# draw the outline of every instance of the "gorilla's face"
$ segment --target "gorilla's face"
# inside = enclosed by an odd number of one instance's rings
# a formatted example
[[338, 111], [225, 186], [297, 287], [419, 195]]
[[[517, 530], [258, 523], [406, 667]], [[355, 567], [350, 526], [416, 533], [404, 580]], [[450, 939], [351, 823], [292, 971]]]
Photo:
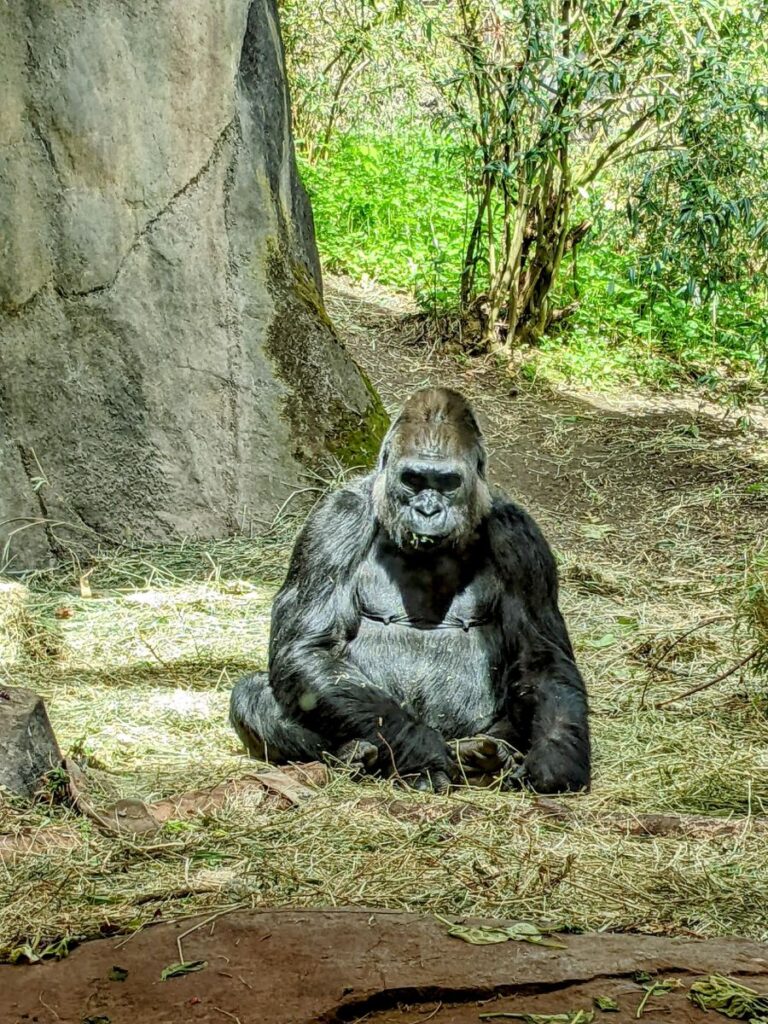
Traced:
[[396, 527], [396, 538], [401, 545], [421, 549], [458, 542], [466, 536], [470, 523], [471, 486], [465, 466], [459, 461], [446, 458], [421, 458], [417, 456], [399, 459], [389, 468], [390, 516], [390, 525]]
[[490, 509], [491, 499], [485, 476], [485, 453], [479, 428], [472, 409], [462, 396], [446, 389], [428, 389], [412, 395], [394, 422], [383, 444], [373, 491], [377, 519], [397, 546], [404, 550], [424, 552], [448, 547], [461, 548], [473, 537], [480, 522]]

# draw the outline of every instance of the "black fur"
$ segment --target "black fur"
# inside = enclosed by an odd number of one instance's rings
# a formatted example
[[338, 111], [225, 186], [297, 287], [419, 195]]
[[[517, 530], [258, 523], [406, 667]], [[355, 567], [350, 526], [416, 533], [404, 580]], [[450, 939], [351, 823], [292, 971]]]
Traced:
[[[310, 517], [296, 543], [288, 574], [273, 606], [268, 681], [262, 676], [241, 679], [232, 694], [231, 721], [252, 754], [276, 760], [314, 759], [323, 751], [333, 754], [350, 741], [366, 740], [378, 749], [377, 771], [428, 780], [454, 771], [447, 740], [484, 733], [503, 737], [525, 753], [522, 774], [539, 793], [585, 788], [590, 782], [590, 748], [585, 689], [559, 608], [556, 566], [546, 541], [529, 515], [501, 494], [490, 499], [484, 480], [484, 451], [471, 410], [455, 392], [420, 392], [409, 401], [426, 407], [427, 431], [394, 425], [377, 471], [329, 496]], [[445, 495], [430, 477], [418, 493], [421, 507], [430, 502], [441, 510], [426, 524], [443, 523], [425, 535], [402, 530], [404, 521], [420, 524], [421, 510], [408, 511], [413, 496], [396, 491], [404, 466], [424, 467], [428, 465], [461, 470], [462, 486]], [[447, 395], [452, 403], [442, 421], [433, 413]], [[462, 430], [450, 432], [458, 414]]]

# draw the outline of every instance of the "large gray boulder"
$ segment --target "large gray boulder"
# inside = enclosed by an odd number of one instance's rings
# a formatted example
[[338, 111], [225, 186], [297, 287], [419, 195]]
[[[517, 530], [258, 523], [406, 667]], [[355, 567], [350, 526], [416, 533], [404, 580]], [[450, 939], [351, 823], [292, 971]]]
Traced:
[[300, 482], [303, 468], [330, 450], [348, 462], [364, 462], [374, 447], [384, 419], [378, 399], [339, 342], [324, 311], [310, 208], [296, 173], [281, 41], [274, 0], [18, 0], [0, 5], [0, 443], [0, 567], [26, 568], [100, 541], [157, 541], [224, 536], [270, 516]]

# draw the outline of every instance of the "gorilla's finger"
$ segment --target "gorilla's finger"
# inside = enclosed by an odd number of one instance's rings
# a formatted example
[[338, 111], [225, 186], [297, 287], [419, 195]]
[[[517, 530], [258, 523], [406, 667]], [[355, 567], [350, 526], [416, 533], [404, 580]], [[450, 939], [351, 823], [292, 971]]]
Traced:
[[483, 737], [469, 737], [460, 739], [455, 742], [456, 756], [460, 763], [470, 762], [474, 761], [477, 757], [485, 755], [486, 749], [486, 745]]
[[526, 765], [522, 763], [513, 768], [510, 765], [510, 770], [506, 771], [502, 776], [500, 780], [500, 787], [503, 791], [518, 790], [526, 787], [528, 775]]
[[451, 781], [448, 775], [442, 771], [437, 771], [431, 774], [431, 783], [433, 791], [439, 794], [447, 792], [451, 787]]
[[499, 741], [491, 737], [485, 736], [479, 736], [477, 739], [477, 744], [479, 752], [486, 756], [497, 755], [499, 750]]
[[482, 772], [488, 774], [504, 770], [514, 761], [515, 750], [504, 741], [490, 736], [481, 735], [457, 741], [457, 750], [460, 763], [463, 768]]
[[379, 751], [375, 744], [365, 740], [351, 740], [341, 745], [336, 752], [336, 759], [359, 773], [369, 772], [373, 770], [378, 761]]
[[450, 789], [452, 784], [449, 775], [441, 770], [426, 771], [419, 774], [402, 777], [396, 780], [396, 785], [422, 792], [428, 792], [443, 793]]
[[378, 761], [379, 755], [379, 750], [374, 744], [366, 741], [360, 741], [360, 754], [364, 764], [367, 769], [373, 769]]

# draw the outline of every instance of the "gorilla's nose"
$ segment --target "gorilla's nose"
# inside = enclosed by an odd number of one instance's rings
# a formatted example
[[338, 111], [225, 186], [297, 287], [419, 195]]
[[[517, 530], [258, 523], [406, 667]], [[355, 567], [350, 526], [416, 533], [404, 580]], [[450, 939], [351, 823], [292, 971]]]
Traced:
[[440, 512], [441, 506], [435, 495], [427, 493], [422, 493], [414, 503], [415, 509], [426, 518], [430, 518]]

